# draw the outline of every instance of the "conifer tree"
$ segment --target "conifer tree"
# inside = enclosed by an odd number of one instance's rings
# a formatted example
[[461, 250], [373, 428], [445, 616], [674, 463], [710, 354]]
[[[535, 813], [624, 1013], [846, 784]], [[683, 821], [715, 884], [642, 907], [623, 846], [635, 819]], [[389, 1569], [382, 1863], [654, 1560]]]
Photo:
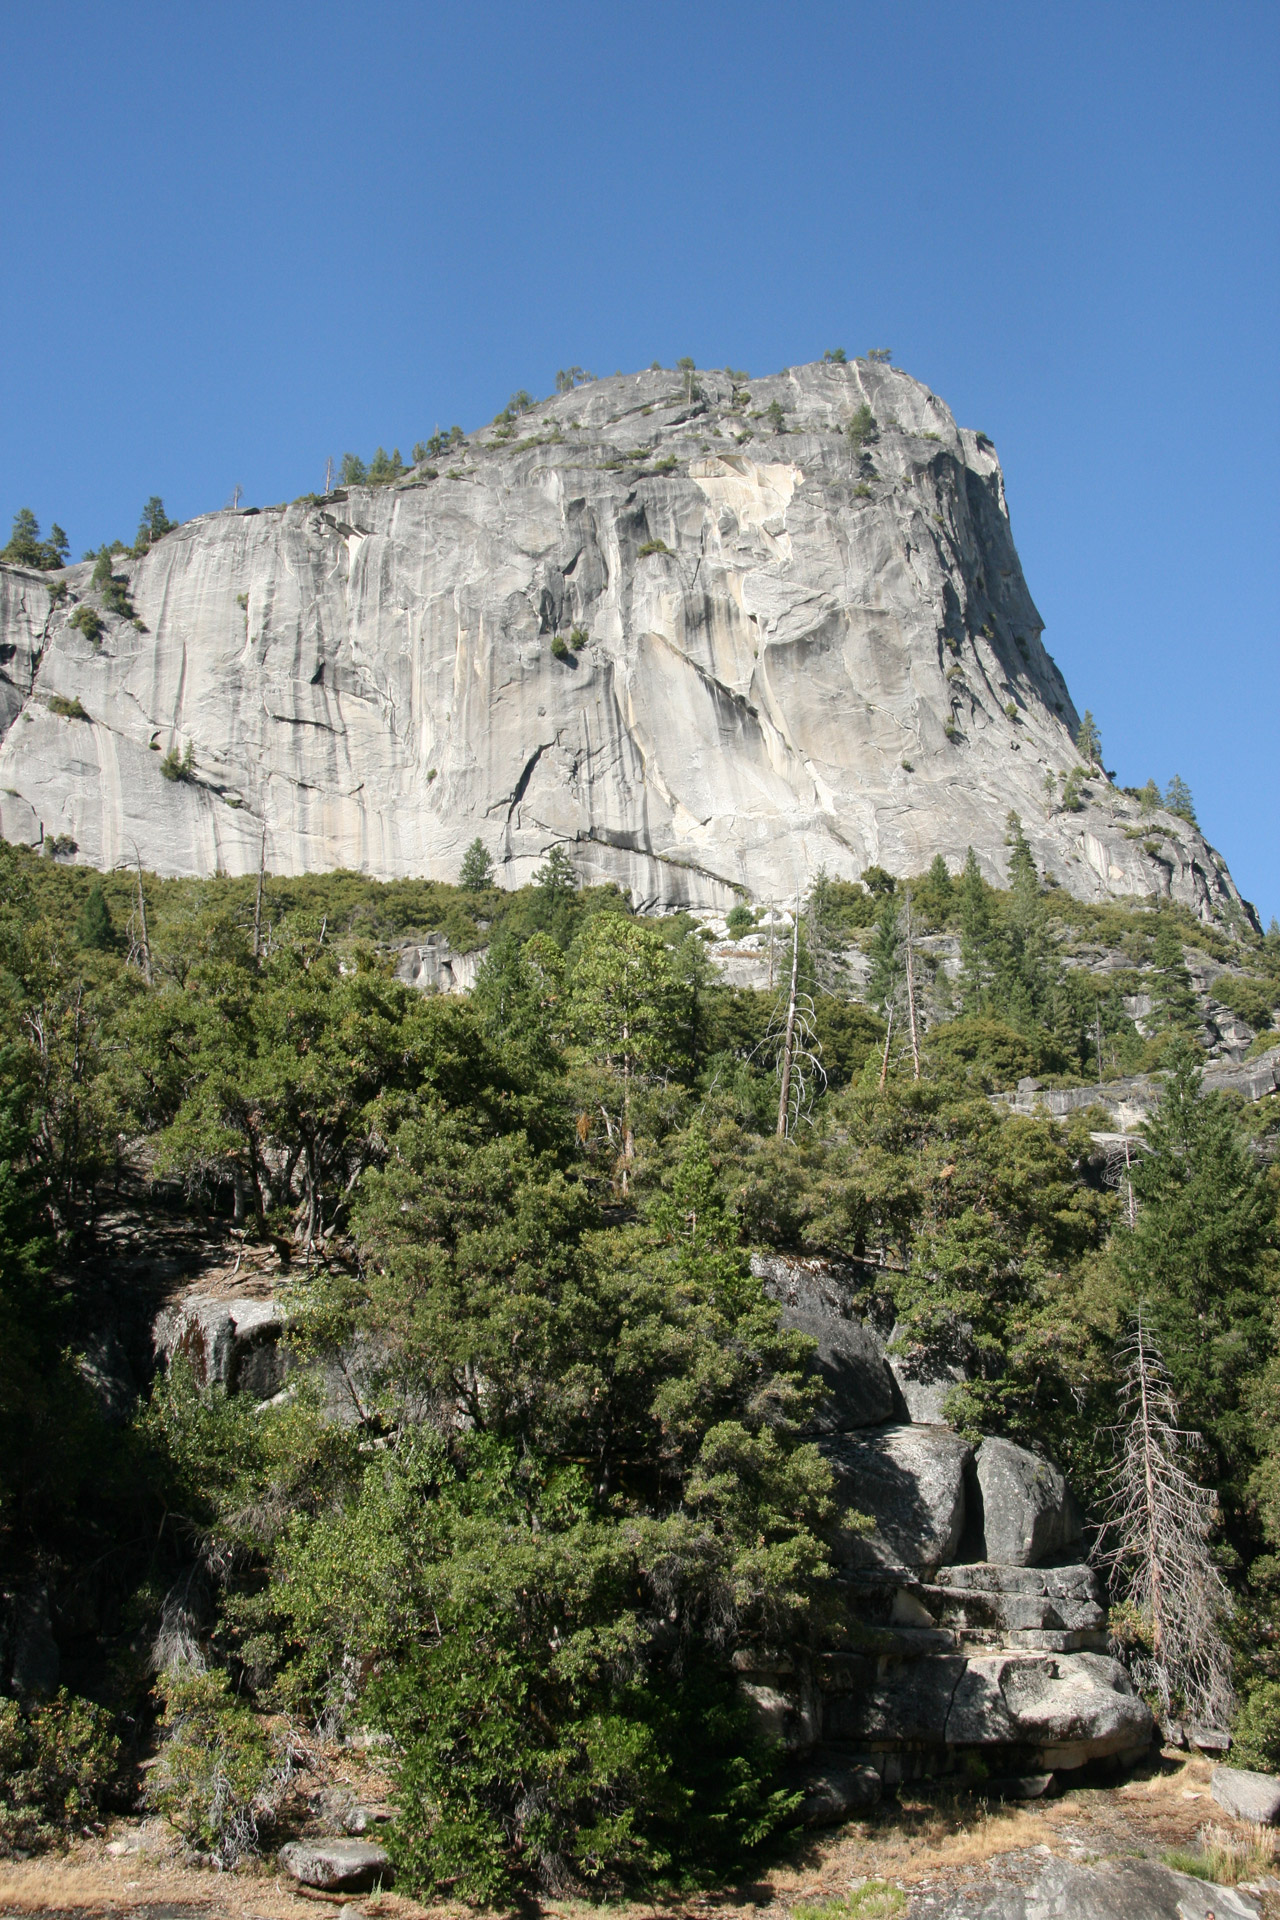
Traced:
[[1181, 936], [1173, 916], [1163, 911], [1158, 918], [1152, 956], [1156, 979], [1152, 1001], [1157, 1023], [1163, 1029], [1192, 1037], [1198, 1032], [1200, 1024], [1197, 1002], [1185, 961]]
[[963, 1014], [970, 1017], [982, 1015], [988, 1010], [991, 982], [994, 970], [995, 935], [986, 888], [981, 875], [974, 849], [969, 846], [958, 886], [961, 922], [961, 956], [960, 1003]]
[[76, 943], [83, 949], [106, 951], [115, 944], [115, 931], [108, 903], [100, 883], [95, 882], [85, 900], [76, 924]]
[[1078, 731], [1075, 744], [1081, 759], [1086, 769], [1092, 770], [1101, 766], [1102, 751], [1100, 734], [1091, 711], [1087, 709]]
[[1169, 782], [1164, 798], [1164, 806], [1167, 811], [1182, 818], [1193, 826], [1197, 826], [1198, 822], [1191, 790], [1180, 774], [1175, 774]]
[[477, 836], [466, 848], [459, 872], [458, 884], [461, 889], [472, 892], [483, 892], [493, 885], [494, 864], [481, 838]]

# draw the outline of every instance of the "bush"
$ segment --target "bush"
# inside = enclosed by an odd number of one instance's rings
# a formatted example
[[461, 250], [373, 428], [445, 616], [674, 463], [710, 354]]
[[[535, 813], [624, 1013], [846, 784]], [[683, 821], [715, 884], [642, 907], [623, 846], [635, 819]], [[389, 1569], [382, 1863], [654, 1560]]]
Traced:
[[59, 569], [67, 564], [69, 543], [64, 531], [55, 523], [47, 540], [42, 539], [38, 522], [30, 508], [22, 508], [15, 516], [9, 542], [0, 553], [0, 561], [44, 571]]
[[50, 1844], [69, 1831], [97, 1819], [121, 1785], [121, 1746], [110, 1714], [101, 1706], [63, 1690], [49, 1703], [25, 1710], [13, 1700], [0, 1698], [0, 1851], [33, 1850]]
[[1231, 1764], [1271, 1772], [1280, 1767], [1280, 1680], [1262, 1679], [1252, 1687], [1235, 1719], [1232, 1729]]
[[1213, 985], [1212, 992], [1219, 1001], [1256, 1030], [1266, 1030], [1271, 1027], [1273, 1012], [1280, 994], [1278, 984], [1250, 976], [1220, 975]]
[[571, 660], [572, 656], [569, 647], [563, 636], [558, 633], [553, 636], [551, 643], [551, 652], [554, 658], [561, 661]]
[[51, 712], [57, 716], [73, 720], [89, 720], [90, 716], [77, 697], [67, 698], [59, 694], [55, 694], [49, 697], [48, 705]]
[[170, 749], [161, 760], [159, 769], [163, 778], [171, 782], [191, 781], [194, 776], [194, 756], [193, 743], [189, 741], [185, 750], [181, 755], [176, 746]]
[[250, 1709], [232, 1696], [225, 1671], [183, 1671], [167, 1675], [161, 1683], [166, 1705], [160, 1725], [166, 1743], [148, 1784], [147, 1802], [167, 1818], [190, 1847], [210, 1856], [217, 1868], [228, 1869], [257, 1848], [260, 1828], [273, 1820], [292, 1772], [291, 1758], [267, 1737]]
[[665, 542], [660, 539], [654, 539], [645, 543], [639, 548], [637, 557], [641, 558], [657, 554], [667, 554], [671, 551]]
[[82, 633], [92, 645], [97, 645], [105, 628], [105, 624], [99, 614], [87, 605], [80, 605], [70, 617], [69, 625]]
[[875, 420], [869, 405], [863, 401], [850, 420], [847, 430], [848, 437], [855, 447], [861, 447], [875, 441], [878, 437]]
[[755, 911], [740, 902], [732, 908], [727, 917], [726, 926], [729, 937], [736, 939], [741, 938], [755, 926], [757, 918]]

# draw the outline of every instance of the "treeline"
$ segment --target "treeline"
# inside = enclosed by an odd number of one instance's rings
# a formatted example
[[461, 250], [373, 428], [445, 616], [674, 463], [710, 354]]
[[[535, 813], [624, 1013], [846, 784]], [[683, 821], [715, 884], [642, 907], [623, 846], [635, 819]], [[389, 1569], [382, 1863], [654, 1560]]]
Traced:
[[[1178, 913], [1083, 907], [1044, 890], [1015, 842], [1013, 887], [1001, 894], [967, 872], [814, 884], [798, 932], [774, 923], [775, 991], [725, 987], [692, 920], [638, 918], [613, 888], [579, 889], [562, 853], [517, 894], [494, 889], [480, 851], [460, 888], [331, 877], [182, 882], [89, 872], [0, 848], [0, 1115], [0, 1549], [7, 1595], [47, 1594], [69, 1689], [57, 1700], [5, 1702], [0, 1735], [16, 1758], [0, 1804], [0, 1837], [24, 1846], [109, 1802], [162, 1713], [148, 1793], [195, 1845], [226, 1865], [282, 1807], [287, 1769], [258, 1708], [328, 1734], [362, 1725], [389, 1734], [398, 1808], [391, 1841], [405, 1885], [498, 1901], [534, 1884], [560, 1891], [689, 1882], [725, 1871], [787, 1825], [796, 1804], [734, 1686], [734, 1660], [820, 1630], [831, 1486], [804, 1428], [814, 1394], [802, 1338], [783, 1333], [747, 1258], [754, 1247], [841, 1255], [863, 1277], [862, 1308], [899, 1326], [903, 1352], [960, 1366], [956, 1421], [1056, 1451], [1094, 1511], [1112, 1449], [1118, 1345], [1140, 1305], [1222, 1502], [1221, 1554], [1236, 1591], [1244, 1753], [1280, 1760], [1280, 1666], [1273, 1651], [1280, 1541], [1273, 1113], [1201, 1093], [1189, 1011], [1171, 988], [1150, 1042], [1124, 1036], [1099, 987], [1077, 1003], [1069, 947], [1111, 942], [1150, 981], [1189, 926]], [[92, 1334], [129, 1303], [117, 1250], [122, 1206], [149, 1231], [194, 1220], [287, 1258], [289, 1390], [269, 1406], [199, 1388], [181, 1359], [114, 1425], [93, 1385]], [[987, 1091], [1049, 1061], [1078, 1076], [1099, 1021], [1117, 1051], [1159, 1047], [1170, 1090], [1136, 1163], [1119, 1181], [1087, 1111], [1064, 1127], [993, 1104]], [[420, 995], [393, 978], [398, 942], [444, 925], [457, 946], [488, 949], [467, 999]], [[781, 1101], [793, 954], [801, 1045], [816, 1066], [802, 1098]], [[871, 1005], [850, 997], [851, 931], [868, 943]], [[958, 979], [932, 961], [929, 940], [952, 931], [962, 943]], [[1260, 983], [1280, 974], [1273, 940], [1248, 948]], [[908, 963], [918, 1032], [903, 1012]]]

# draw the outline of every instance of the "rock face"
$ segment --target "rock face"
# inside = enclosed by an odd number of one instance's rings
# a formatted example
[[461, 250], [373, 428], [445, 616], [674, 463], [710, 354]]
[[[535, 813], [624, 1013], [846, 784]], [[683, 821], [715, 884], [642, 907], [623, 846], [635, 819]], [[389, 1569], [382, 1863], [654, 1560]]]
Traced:
[[1223, 1887], [1180, 1873], [1154, 1860], [1112, 1859], [1095, 1864], [1057, 1859], [1048, 1863], [1030, 1886], [1007, 1886], [993, 1889], [985, 1896], [968, 1891], [942, 1909], [941, 1920], [1216, 1920], [1259, 1920], [1260, 1909], [1256, 1901], [1234, 1888]]
[[1079, 1545], [1082, 1528], [1079, 1510], [1060, 1471], [1049, 1462], [1002, 1438], [985, 1438], [976, 1454], [976, 1476], [979, 1502], [984, 1543], [983, 1559], [1013, 1567], [1035, 1566], [1060, 1553]]
[[[8, 840], [57, 843], [102, 868], [133, 858], [166, 875], [255, 871], [262, 850], [277, 873], [350, 867], [378, 876], [455, 877], [464, 847], [478, 833], [508, 886], [525, 882], [553, 844], [567, 845], [584, 881], [616, 880], [642, 905], [728, 907], [738, 892], [786, 902], [821, 866], [851, 878], [873, 861], [901, 874], [975, 847], [989, 879], [1006, 876], [1005, 815], [1016, 808], [1041, 865], [1079, 896], [1170, 894], [1204, 916], [1240, 910], [1230, 876], [1193, 827], [1161, 811], [1147, 818], [1098, 776], [1078, 812], [1050, 811], [1044, 791], [1075, 765], [1076, 711], [1050, 655], [1014, 549], [996, 452], [919, 383], [891, 367], [861, 363], [799, 367], [743, 387], [723, 373], [699, 374], [695, 391], [662, 371], [600, 381], [534, 409], [522, 440], [490, 427], [454, 453], [448, 470], [278, 508], [218, 512], [183, 525], [138, 560], [121, 559], [137, 621], [101, 606], [86, 563], [53, 576], [0, 567], [0, 830]], [[857, 447], [844, 430], [865, 404], [878, 437]], [[98, 643], [70, 624], [81, 601], [105, 622]], [[164, 756], [192, 752], [180, 778], [161, 777]]]
[[813, 1422], [815, 1432], [836, 1433], [880, 1424], [901, 1417], [904, 1407], [882, 1345], [872, 1330], [848, 1311], [839, 1285], [820, 1262], [807, 1262], [766, 1253], [752, 1256], [752, 1269], [779, 1305], [779, 1317], [784, 1327], [810, 1335], [817, 1343], [813, 1365], [828, 1390]]

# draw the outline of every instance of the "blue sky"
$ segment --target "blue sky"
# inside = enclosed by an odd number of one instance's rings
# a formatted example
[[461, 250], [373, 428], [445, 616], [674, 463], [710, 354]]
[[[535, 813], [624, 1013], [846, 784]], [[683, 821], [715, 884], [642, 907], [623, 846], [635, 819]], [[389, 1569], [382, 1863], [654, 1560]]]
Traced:
[[576, 362], [603, 373], [679, 357], [762, 373], [843, 347], [880, 345], [998, 443], [1025, 572], [1076, 702], [1098, 716], [1109, 764], [1127, 784], [1180, 772], [1192, 786], [1203, 826], [1265, 918], [1280, 913], [1280, 757], [1277, 753], [1277, 100], [1280, 13], [1273, 4], [996, 3], [597, 4], [221, 3], [218, 8], [61, 0], [24, 8], [3, 6], [6, 88], [0, 123], [0, 522], [24, 504], [67, 528], [75, 551], [134, 531], [143, 499], [157, 491], [180, 518], [223, 504], [238, 483], [249, 501], [267, 504], [322, 484], [326, 457], [424, 438], [436, 425], [487, 421], [517, 386], [550, 392], [557, 367]]

